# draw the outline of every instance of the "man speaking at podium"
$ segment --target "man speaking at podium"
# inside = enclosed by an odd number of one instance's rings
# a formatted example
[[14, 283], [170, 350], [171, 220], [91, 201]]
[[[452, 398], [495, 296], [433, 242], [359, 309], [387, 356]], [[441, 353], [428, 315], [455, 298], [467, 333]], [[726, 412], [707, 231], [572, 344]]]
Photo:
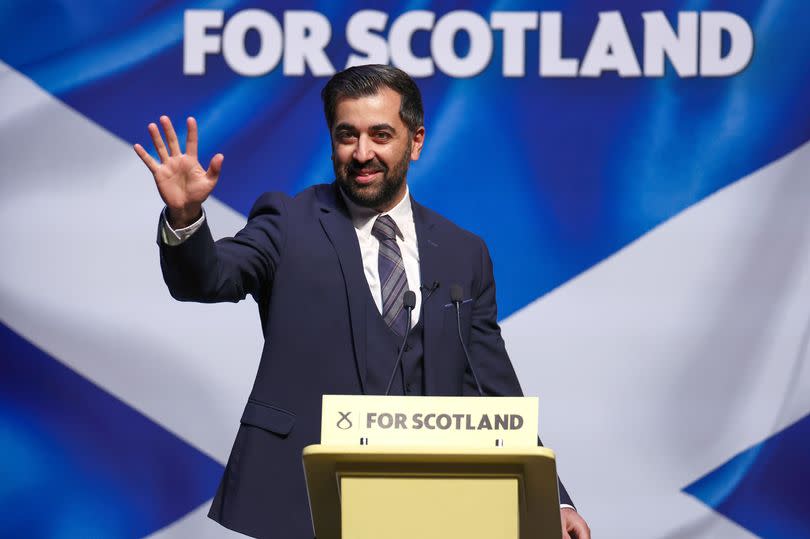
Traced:
[[[188, 134], [184, 154], [168, 116], [160, 117], [166, 143], [155, 123], [148, 126], [160, 162], [136, 144], [134, 149], [152, 173], [165, 207], [159, 225], [160, 264], [171, 295], [178, 300], [203, 302], [240, 301], [250, 294], [257, 301], [265, 341], [258, 371], [225, 472], [208, 515], [226, 527], [254, 537], [307, 538], [312, 535], [301, 457], [303, 447], [319, 442], [321, 401], [323, 394], [384, 394], [393, 373], [392, 393], [402, 395], [478, 395], [478, 381], [485, 395], [520, 396], [522, 392], [504, 346], [497, 320], [494, 276], [485, 242], [411, 199], [406, 180], [409, 163], [419, 158], [425, 139], [421, 94], [414, 81], [401, 70], [383, 65], [352, 67], [333, 76], [321, 93], [331, 140], [335, 182], [306, 189], [294, 197], [279, 193], [265, 193], [255, 202], [245, 227], [233, 237], [213, 241], [202, 206], [218, 181], [224, 157], [217, 153], [204, 171], [197, 158], [197, 127], [194, 118], [187, 119]], [[560, 483], [563, 537], [589, 538], [589, 530]], [[459, 305], [461, 331], [479, 379], [475, 382], [467, 365], [455, 315]], [[401, 368], [393, 369], [401, 342], [407, 338]], [[415, 305], [404, 308], [403, 299], [408, 290], [415, 292]], [[407, 334], [409, 309], [414, 325]]]

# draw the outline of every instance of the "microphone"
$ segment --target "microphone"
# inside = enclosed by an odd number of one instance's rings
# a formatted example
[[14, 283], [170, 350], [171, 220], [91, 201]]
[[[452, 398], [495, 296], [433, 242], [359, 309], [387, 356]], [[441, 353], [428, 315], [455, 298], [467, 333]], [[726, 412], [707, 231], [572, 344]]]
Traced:
[[[403, 337], [402, 343], [399, 350], [398, 356], [393, 369], [386, 389], [385, 396], [389, 395], [391, 388], [397, 369], [401, 363], [407, 340], [411, 330], [412, 322], [412, 312], [416, 304], [416, 294], [412, 291], [408, 290], [403, 293], [403, 306], [407, 312], [407, 324], [406, 331]], [[404, 385], [404, 371], [403, 373], [403, 387]]]
[[462, 334], [460, 316], [460, 306], [462, 302], [463, 294], [463, 290], [461, 286], [457, 284], [453, 284], [450, 288], [450, 293], [451, 301], [455, 306], [457, 317], [457, 323], [459, 339], [467, 362], [475, 382], [479, 395], [479, 396], [485, 396], [481, 386], [474, 368], [471, 362], [469, 354], [465, 343]]

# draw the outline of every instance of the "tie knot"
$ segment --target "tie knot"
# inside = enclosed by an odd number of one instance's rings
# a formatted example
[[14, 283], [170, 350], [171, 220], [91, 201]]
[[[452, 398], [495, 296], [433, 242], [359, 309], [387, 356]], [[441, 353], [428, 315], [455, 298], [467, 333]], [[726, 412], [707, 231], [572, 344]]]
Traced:
[[375, 222], [372, 229], [372, 234], [380, 240], [386, 239], [390, 240], [394, 240], [397, 235], [400, 235], [400, 231], [395, 222], [389, 215], [380, 215]]

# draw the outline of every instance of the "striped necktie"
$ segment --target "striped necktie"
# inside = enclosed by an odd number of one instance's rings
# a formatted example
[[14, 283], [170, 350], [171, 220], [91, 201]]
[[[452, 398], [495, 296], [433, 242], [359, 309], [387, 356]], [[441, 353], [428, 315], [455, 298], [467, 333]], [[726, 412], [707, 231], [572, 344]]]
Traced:
[[379, 278], [381, 287], [382, 315], [385, 322], [391, 329], [401, 336], [405, 334], [407, 322], [407, 314], [403, 307], [403, 293], [408, 290], [408, 284], [400, 249], [396, 242], [396, 236], [401, 233], [393, 219], [387, 215], [381, 215], [376, 219], [371, 232], [380, 242], [378, 261]]

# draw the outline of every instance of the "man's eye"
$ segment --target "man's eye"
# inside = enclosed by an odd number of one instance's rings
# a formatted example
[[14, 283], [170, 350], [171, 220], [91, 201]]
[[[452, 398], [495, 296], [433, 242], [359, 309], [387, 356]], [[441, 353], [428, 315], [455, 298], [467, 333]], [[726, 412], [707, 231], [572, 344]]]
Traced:
[[337, 139], [342, 143], [348, 143], [353, 142], [356, 138], [353, 134], [345, 133], [341, 134], [338, 134]]
[[384, 132], [379, 132], [374, 135], [376, 139], [382, 140], [386, 140], [386, 141], [391, 139], [391, 137], [390, 133]]

